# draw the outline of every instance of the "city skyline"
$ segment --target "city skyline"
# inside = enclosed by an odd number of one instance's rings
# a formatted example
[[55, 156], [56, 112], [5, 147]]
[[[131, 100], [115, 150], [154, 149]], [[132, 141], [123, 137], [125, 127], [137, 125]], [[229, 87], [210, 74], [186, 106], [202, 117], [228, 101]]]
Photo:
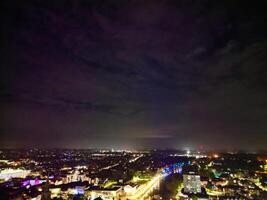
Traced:
[[0, 83], [0, 148], [44, 147], [49, 148], [82, 148], [146, 149], [158, 148], [183, 149], [261, 150], [266, 150], [267, 132], [267, 78], [267, 32], [266, 27], [267, 15], [265, 11], [266, 2], [224, 1], [217, 2], [208, 0], [196, 2], [192, 1], [84, 1], [80, 0], [48, 2], [40, 0], [36, 1], [3, 1], [1, 16], [1, 60]]

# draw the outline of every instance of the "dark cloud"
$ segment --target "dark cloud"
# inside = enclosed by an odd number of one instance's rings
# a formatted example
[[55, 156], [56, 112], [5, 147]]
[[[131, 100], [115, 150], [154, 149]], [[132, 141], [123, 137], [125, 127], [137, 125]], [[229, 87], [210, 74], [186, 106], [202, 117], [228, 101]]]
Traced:
[[197, 2], [189, 1], [81, 1], [64, 0], [53, 2], [40, 1], [14, 1], [4, 1], [2, 18], [1, 37], [2, 44], [1, 51], [1, 90], [0, 94], [2, 115], [1, 132], [2, 147], [28, 145], [80, 147], [178, 147], [235, 148], [257, 149], [265, 148], [267, 111], [267, 96], [265, 91], [267, 86], [266, 53], [267, 48], [265, 2], [225, 1], [216, 2], [207, 0]]

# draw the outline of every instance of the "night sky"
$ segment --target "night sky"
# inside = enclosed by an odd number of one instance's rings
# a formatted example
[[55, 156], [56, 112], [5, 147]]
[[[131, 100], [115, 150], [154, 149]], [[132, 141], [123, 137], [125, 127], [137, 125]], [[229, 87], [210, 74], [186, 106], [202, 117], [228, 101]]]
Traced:
[[198, 1], [188, 0], [167, 1], [131, 0], [102, 1], [60, 0], [53, 1], [41, 0], [7, 0], [1, 2], [1, 29], [0, 120], [0, 147], [7, 148], [34, 147], [97, 148], [161, 148], [244, 149], [254, 150], [267, 148], [267, 18], [265, 1], [255, 1], [233, 0], [226, 1], [202, 0]]

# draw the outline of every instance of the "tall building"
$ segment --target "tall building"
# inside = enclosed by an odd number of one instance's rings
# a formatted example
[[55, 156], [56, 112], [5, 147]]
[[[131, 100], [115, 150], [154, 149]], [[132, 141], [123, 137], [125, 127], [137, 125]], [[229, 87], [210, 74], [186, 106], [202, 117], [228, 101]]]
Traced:
[[200, 175], [198, 175], [193, 172], [189, 173], [183, 175], [184, 191], [186, 193], [194, 194], [201, 193], [201, 186]]
[[41, 200], [51, 200], [51, 193], [49, 189], [49, 179], [47, 175], [47, 180], [43, 188], [42, 195], [41, 196]]

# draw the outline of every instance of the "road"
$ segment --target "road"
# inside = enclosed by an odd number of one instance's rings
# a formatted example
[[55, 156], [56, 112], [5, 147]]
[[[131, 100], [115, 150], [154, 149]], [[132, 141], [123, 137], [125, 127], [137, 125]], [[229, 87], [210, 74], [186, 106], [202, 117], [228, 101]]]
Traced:
[[154, 189], [158, 187], [161, 180], [165, 175], [164, 175], [160, 173], [159, 173], [155, 175], [148, 183], [141, 185], [133, 195], [129, 197], [129, 199], [134, 200], [140, 199], [141, 200], [148, 196]]
[[98, 173], [99, 172], [100, 172], [104, 170], [110, 169], [119, 165], [119, 163], [112, 165], [99, 169]]

